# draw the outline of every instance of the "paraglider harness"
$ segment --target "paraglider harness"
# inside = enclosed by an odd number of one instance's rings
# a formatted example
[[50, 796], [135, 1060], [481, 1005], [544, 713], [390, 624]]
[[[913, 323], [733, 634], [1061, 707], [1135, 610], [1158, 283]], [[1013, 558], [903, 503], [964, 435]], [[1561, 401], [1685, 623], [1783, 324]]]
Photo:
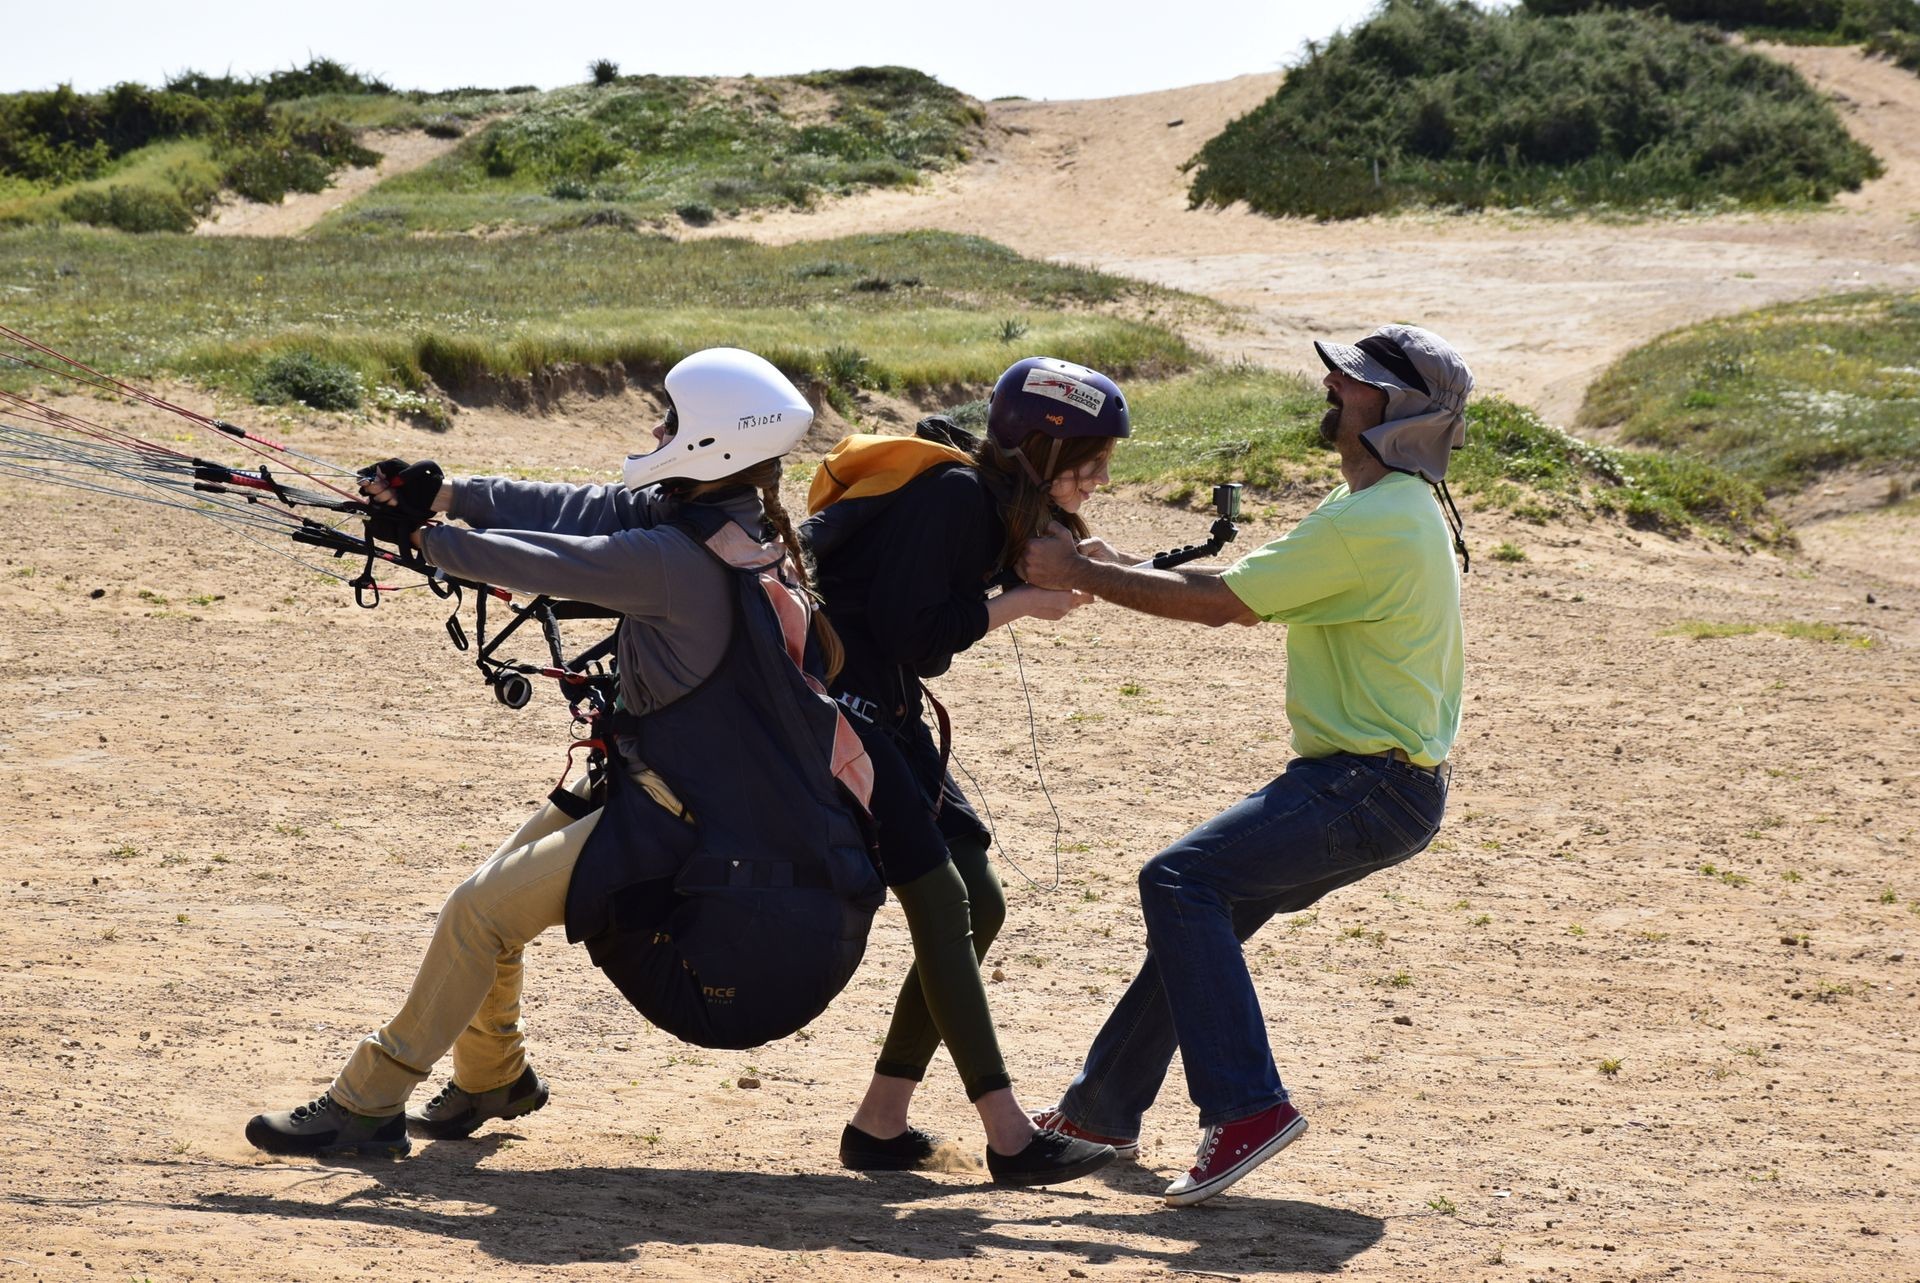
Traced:
[[647, 1020], [683, 1040], [707, 1047], [746, 1048], [786, 1036], [813, 1020], [844, 987], [861, 960], [872, 915], [884, 897], [867, 830], [872, 768], [852, 729], [826, 694], [810, 629], [811, 603], [783, 571], [786, 551], [777, 539], [754, 540], [714, 504], [688, 504], [669, 522], [728, 566], [734, 581], [733, 625], [724, 657], [700, 687], [644, 715], [617, 708], [595, 713], [586, 740], [591, 760], [585, 795], [561, 788], [552, 799], [570, 814], [602, 813], [576, 864], [567, 896], [566, 930]]
[[[576, 863], [567, 903], [567, 928], [639, 1010], [672, 1034], [707, 1047], [748, 1047], [788, 1034], [814, 1018], [843, 987], [860, 961], [872, 915], [884, 897], [867, 830], [872, 764], [820, 681], [821, 660], [810, 640], [811, 603], [784, 570], [785, 546], [747, 533], [711, 504], [686, 504], [672, 523], [731, 569], [736, 597], [727, 654], [703, 685], [663, 708], [637, 717], [618, 709], [617, 632], [572, 658], [562, 649], [561, 620], [618, 616], [605, 608], [540, 595], [522, 604], [500, 588], [447, 575], [414, 552], [404, 529], [393, 526], [391, 511], [355, 493], [366, 474], [299, 451], [89, 367], [0, 324], [0, 364], [58, 377], [171, 414], [261, 461], [250, 469], [191, 454], [0, 388], [0, 473], [200, 514], [254, 544], [348, 585], [361, 607], [376, 608], [386, 595], [420, 585], [453, 604], [447, 634], [474, 662], [502, 705], [527, 705], [535, 677], [553, 679], [589, 734], [573, 747], [590, 750], [587, 799], [563, 790], [561, 808], [573, 816], [605, 808]], [[505, 658], [500, 647], [531, 620], [545, 638], [547, 663]], [[352, 577], [280, 547], [283, 540], [363, 563]], [[460, 620], [461, 597], [471, 594], [475, 617], [472, 635]], [[629, 750], [646, 768], [639, 784], [626, 767]], [[488, 636], [489, 607], [509, 616]], [[375, 574], [403, 573], [402, 583], [382, 583]]]

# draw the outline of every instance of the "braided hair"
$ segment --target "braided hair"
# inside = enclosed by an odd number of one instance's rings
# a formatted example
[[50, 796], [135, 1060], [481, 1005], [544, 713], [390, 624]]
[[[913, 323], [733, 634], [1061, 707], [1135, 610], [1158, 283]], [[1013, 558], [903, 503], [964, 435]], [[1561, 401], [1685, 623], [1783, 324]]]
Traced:
[[845, 656], [844, 646], [825, 613], [819, 597], [812, 584], [812, 568], [780, 495], [782, 457], [776, 457], [759, 462], [721, 479], [692, 486], [682, 492], [689, 497], [735, 486], [747, 486], [757, 490], [770, 527], [785, 546], [799, 586], [812, 603], [811, 626], [825, 666], [827, 679], [830, 683], [843, 667]]

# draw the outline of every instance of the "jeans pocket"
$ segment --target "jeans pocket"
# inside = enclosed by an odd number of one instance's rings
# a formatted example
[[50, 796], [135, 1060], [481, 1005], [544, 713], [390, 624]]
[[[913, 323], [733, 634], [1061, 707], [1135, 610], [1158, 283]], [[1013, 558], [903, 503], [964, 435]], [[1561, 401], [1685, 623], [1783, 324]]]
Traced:
[[1421, 813], [1424, 807], [1410, 804], [1389, 781], [1381, 779], [1346, 812], [1329, 823], [1327, 835], [1327, 855], [1331, 862], [1345, 865], [1390, 863], [1410, 856], [1425, 848], [1439, 825]]
[[1437, 833], [1445, 808], [1444, 786], [1427, 779], [1409, 779], [1403, 776], [1395, 778], [1374, 793], [1369, 800], [1415, 843], [1422, 848]]

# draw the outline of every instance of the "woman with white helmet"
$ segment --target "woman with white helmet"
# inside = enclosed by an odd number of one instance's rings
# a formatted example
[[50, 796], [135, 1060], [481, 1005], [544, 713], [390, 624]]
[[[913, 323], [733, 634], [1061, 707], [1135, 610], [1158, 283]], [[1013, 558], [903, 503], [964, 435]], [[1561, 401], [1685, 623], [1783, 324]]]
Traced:
[[[1090, 1170], [1112, 1159], [1113, 1150], [1075, 1151], [1058, 1131], [1038, 1130], [1017, 1103], [997, 1042], [978, 966], [1005, 917], [1005, 897], [987, 859], [988, 836], [947, 769], [945, 712], [934, 704], [943, 729], [938, 746], [923, 717], [923, 679], [937, 676], [992, 628], [1023, 618], [1058, 619], [1089, 598], [1022, 585], [1009, 569], [1027, 542], [1057, 520], [1085, 537], [1080, 506], [1104, 482], [1113, 445], [1131, 431], [1126, 400], [1113, 380], [1086, 367], [1053, 358], [1027, 357], [1007, 369], [995, 383], [984, 438], [969, 443], [945, 420], [923, 421], [921, 436], [947, 435], [946, 446], [887, 437], [852, 437], [829, 455], [814, 483], [813, 508], [800, 533], [815, 557], [819, 590], [845, 646], [846, 662], [832, 686], [867, 749], [875, 771], [874, 809], [882, 868], [914, 927], [917, 963], [906, 979], [865, 1096], [840, 1138], [842, 1163], [857, 1170], [911, 1169], [928, 1163], [937, 1148], [933, 1136], [908, 1124], [910, 1099], [942, 1041], [988, 1127], [990, 1167], [1014, 1167], [1008, 1153], [1057, 1151], [1059, 1165]], [[928, 965], [933, 958], [951, 959], [938, 971]]]
[[[447, 1139], [542, 1107], [549, 1088], [528, 1064], [519, 1020], [523, 947], [543, 930], [562, 925], [644, 1015], [671, 1033], [706, 1046], [746, 1047], [788, 1034], [814, 1017], [843, 986], [857, 964], [882, 887], [869, 853], [870, 763], [822, 685], [838, 664], [838, 643], [814, 608], [798, 543], [778, 495], [782, 456], [805, 435], [813, 411], [789, 381], [758, 355], [715, 348], [686, 358], [665, 376], [670, 408], [651, 451], [628, 458], [623, 486], [548, 484], [493, 478], [444, 479], [432, 463], [375, 465], [361, 487], [381, 514], [369, 526], [457, 578], [596, 604], [621, 615], [616, 647], [619, 705], [596, 729], [609, 757], [606, 770], [559, 792], [448, 898], [417, 976], [398, 1014], [361, 1042], [327, 1092], [303, 1107], [253, 1117], [245, 1135], [269, 1153], [405, 1152], [410, 1135]], [[453, 1078], [424, 1108], [406, 1109], [410, 1093], [451, 1050]]]

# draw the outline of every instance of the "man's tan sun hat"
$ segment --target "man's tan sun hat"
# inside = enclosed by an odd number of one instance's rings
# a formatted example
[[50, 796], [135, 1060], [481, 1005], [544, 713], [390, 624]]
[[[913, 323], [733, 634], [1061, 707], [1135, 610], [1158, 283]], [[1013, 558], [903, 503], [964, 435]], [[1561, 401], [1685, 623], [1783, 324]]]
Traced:
[[1471, 372], [1455, 348], [1433, 332], [1417, 327], [1389, 323], [1353, 346], [1316, 341], [1314, 347], [1327, 367], [1387, 392], [1388, 401], [1384, 422], [1362, 434], [1363, 443], [1391, 470], [1416, 474], [1435, 486], [1444, 479], [1451, 452], [1465, 445], [1464, 406], [1475, 384]]

